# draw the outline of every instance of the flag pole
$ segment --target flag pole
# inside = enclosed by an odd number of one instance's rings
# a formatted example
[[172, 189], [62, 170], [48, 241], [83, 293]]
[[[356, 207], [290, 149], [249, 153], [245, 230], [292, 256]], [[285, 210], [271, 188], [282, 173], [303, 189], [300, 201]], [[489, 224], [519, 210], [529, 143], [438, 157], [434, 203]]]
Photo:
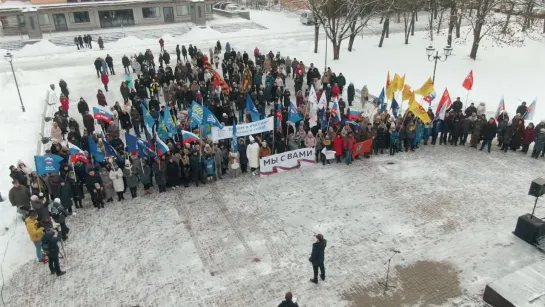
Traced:
[[465, 103], [469, 102], [468, 101], [469, 94], [470, 90], [468, 90], [466, 95], [466, 99], [463, 105], [462, 111], [463, 110], [465, 110]]

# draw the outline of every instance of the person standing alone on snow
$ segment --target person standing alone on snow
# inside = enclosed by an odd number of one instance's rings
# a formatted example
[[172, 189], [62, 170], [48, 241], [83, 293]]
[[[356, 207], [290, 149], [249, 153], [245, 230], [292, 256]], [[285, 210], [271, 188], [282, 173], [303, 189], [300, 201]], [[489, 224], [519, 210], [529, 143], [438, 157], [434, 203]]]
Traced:
[[108, 53], [105, 59], [106, 62], [109, 69], [111, 75], [115, 75], [115, 71], [113, 67], [113, 59]]
[[320, 276], [323, 282], [325, 279], [325, 265], [324, 267], [325, 250], [327, 242], [324, 238], [322, 234], [317, 234], [316, 236], [317, 242], [313, 243], [311, 255], [309, 260], [312, 264], [313, 268], [314, 276], [310, 281], [317, 284], [318, 282], [318, 270], [319, 268], [321, 273]]
[[159, 42], [160, 46], [161, 52], [164, 52], [164, 42], [163, 38], [160, 38]]
[[42, 246], [44, 247], [44, 251], [46, 251], [49, 258], [49, 268], [51, 274], [55, 274], [58, 276], [62, 276], [67, 272], [61, 271], [59, 260], [59, 250], [58, 243], [60, 240], [59, 236], [55, 232], [52, 228], [47, 228], [44, 235], [42, 239]]

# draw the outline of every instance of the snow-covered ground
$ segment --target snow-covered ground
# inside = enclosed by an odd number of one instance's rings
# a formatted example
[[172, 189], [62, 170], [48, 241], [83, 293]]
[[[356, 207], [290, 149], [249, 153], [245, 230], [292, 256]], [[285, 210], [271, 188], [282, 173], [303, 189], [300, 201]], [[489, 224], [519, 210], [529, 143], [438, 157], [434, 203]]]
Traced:
[[[332, 306], [350, 286], [364, 287], [376, 281], [383, 272], [382, 263], [391, 248], [401, 249], [403, 255], [396, 264], [409, 265], [421, 259], [451, 263], [459, 273], [460, 295], [451, 302], [476, 302], [485, 283], [541, 258], [540, 254], [511, 235], [517, 216], [527, 212], [532, 200], [525, 195], [530, 181], [542, 175], [543, 163], [518, 154], [493, 152], [490, 156], [467, 148], [429, 147], [412, 154], [376, 157], [349, 167], [338, 165], [311, 168], [262, 179], [241, 178], [217, 183], [217, 193], [208, 186], [139, 200], [134, 204], [116, 204], [104, 212], [98, 213], [86, 210], [72, 221], [73, 235], [66, 245], [68, 274], [61, 279], [50, 279], [45, 268], [42, 275], [32, 276], [39, 264], [32, 263], [34, 249], [21, 222], [15, 225], [15, 212], [7, 201], [0, 206], [1, 225], [12, 228], [0, 238], [2, 251], [10, 240], [2, 270], [7, 281], [4, 293], [9, 305], [28, 306], [48, 305], [63, 297], [78, 299], [70, 302], [56, 301], [69, 306], [86, 306], [97, 300], [107, 307], [128, 304], [171, 306], [192, 305], [215, 306], [270, 305], [279, 300], [285, 291], [292, 289], [306, 306]], [[27, 112], [22, 114], [9, 65], [5, 62], [0, 63], [0, 91], [3, 95], [0, 135], [0, 191], [5, 197], [11, 186], [7, 167], [21, 159], [32, 165], [41, 123], [45, 93], [48, 85], [66, 79], [71, 93], [71, 115], [80, 120], [75, 107], [80, 96], [94, 106], [96, 92], [102, 85], [94, 72], [93, 61], [98, 56], [112, 55], [117, 70], [121, 72], [121, 56], [151, 49], [158, 54], [157, 36], [146, 39], [127, 37], [106, 45], [106, 50], [77, 50], [73, 47], [56, 46], [46, 41], [14, 51], [14, 66]], [[522, 48], [489, 48], [485, 40], [477, 61], [468, 59], [470, 45], [456, 41], [452, 58], [438, 65], [436, 80], [438, 96], [447, 85], [453, 99], [458, 96], [465, 100], [466, 92], [460, 84], [472, 68], [476, 80], [469, 101], [486, 101], [488, 110], [495, 110], [503, 93], [510, 115], [522, 99], [528, 102], [545, 96], [541, 78], [545, 63], [538, 60], [545, 51], [543, 43], [529, 42]], [[359, 88], [366, 84], [372, 93], [378, 93], [384, 85], [387, 71], [407, 74], [406, 83], [418, 88], [432, 72], [434, 66], [426, 58], [427, 34], [419, 32], [404, 46], [402, 34], [391, 34], [383, 48], [377, 48], [379, 37], [368, 33], [357, 38], [352, 53], [347, 52], [345, 43], [339, 61], [333, 61], [331, 48], [328, 53], [328, 66]], [[252, 12], [252, 20], [269, 30], [242, 30], [232, 33], [196, 28], [181, 36], [164, 33], [167, 48], [173, 56], [175, 45], [195, 44], [206, 51], [218, 40], [251, 53], [256, 46], [263, 52], [273, 50], [323, 68], [325, 40], [321, 40], [318, 54], [313, 54], [313, 27], [301, 25], [297, 16], [273, 12]], [[311, 272], [307, 260], [313, 232], [322, 232], [330, 242], [326, 255], [329, 280], [323, 285], [309, 285], [306, 280]], [[119, 74], [110, 78], [109, 105], [122, 98], [117, 89], [123, 77]], [[540, 107], [539, 100], [535, 122], [545, 118], [545, 107]], [[446, 43], [446, 38], [440, 35], [434, 46], [440, 50]], [[25, 290], [34, 293], [18, 303]], [[419, 29], [424, 28], [425, 18], [421, 18]]]

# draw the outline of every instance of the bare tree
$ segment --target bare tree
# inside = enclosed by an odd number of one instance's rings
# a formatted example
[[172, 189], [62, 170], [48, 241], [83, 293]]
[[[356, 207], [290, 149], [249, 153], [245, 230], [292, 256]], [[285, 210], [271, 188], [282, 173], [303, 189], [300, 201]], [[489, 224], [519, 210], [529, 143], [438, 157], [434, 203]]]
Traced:
[[315, 15], [314, 17], [314, 26], [315, 30], [314, 37], [315, 35], [314, 46], [314, 53], [318, 53], [318, 42], [319, 36], [320, 22], [319, 24], [318, 19]]
[[333, 46], [333, 60], [339, 59], [341, 46], [343, 41], [352, 35], [356, 35], [361, 32], [373, 14], [366, 14], [367, 10], [373, 12], [380, 2], [380, 0], [308, 0], [308, 7], [318, 19], [318, 21], [323, 27], [327, 37], [331, 42]]
[[451, 0], [449, 4], [450, 8], [450, 15], [448, 31], [447, 45], [452, 45], [452, 34], [455, 26], [458, 21], [457, 0]]
[[471, 0], [469, 8], [475, 11], [470, 14], [463, 13], [464, 18], [468, 20], [471, 28], [473, 40], [469, 58], [476, 59], [480, 44], [482, 39], [487, 36], [492, 38], [494, 44], [515, 44], [523, 42], [524, 38], [521, 36], [516, 34], [516, 28], [507, 27], [505, 34], [503, 31], [505, 20], [505, 15], [496, 12], [498, 7], [500, 7], [504, 0]]

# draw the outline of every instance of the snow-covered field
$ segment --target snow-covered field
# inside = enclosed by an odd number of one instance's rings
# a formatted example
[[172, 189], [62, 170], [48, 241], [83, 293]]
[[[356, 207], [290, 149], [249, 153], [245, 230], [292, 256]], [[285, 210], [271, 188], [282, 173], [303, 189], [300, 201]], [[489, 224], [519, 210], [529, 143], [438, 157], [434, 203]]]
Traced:
[[[1, 225], [12, 228], [0, 238], [2, 250], [10, 243], [2, 269], [7, 282], [3, 293], [9, 306], [37, 306], [55, 304], [71, 306], [101, 305], [218, 306], [267, 306], [279, 301], [285, 291], [292, 290], [305, 306], [332, 306], [342, 298], [355, 296], [345, 294], [351, 286], [366, 289], [384, 274], [382, 263], [393, 247], [403, 252], [394, 264], [409, 266], [419, 260], [449, 263], [458, 272], [459, 294], [443, 304], [467, 303], [475, 307], [486, 283], [541, 258], [541, 254], [511, 235], [517, 216], [529, 211], [531, 199], [525, 195], [530, 181], [542, 175], [543, 163], [518, 154], [494, 152], [490, 155], [461, 147], [428, 148], [409, 154], [376, 157], [349, 167], [338, 165], [311, 168], [262, 179], [239, 178], [198, 189], [193, 188], [124, 204], [115, 204], [103, 212], [84, 211], [72, 221], [72, 237], [66, 245], [68, 274], [60, 279], [51, 278], [46, 269], [33, 262], [34, 249], [21, 222], [15, 225], [15, 212], [7, 201], [0, 206]], [[5, 62], [0, 63], [0, 91], [3, 95], [0, 143], [0, 191], [5, 197], [11, 186], [7, 167], [22, 159], [31, 165], [41, 124], [45, 92], [49, 84], [65, 78], [71, 93], [71, 115], [80, 120], [75, 107], [80, 96], [94, 106], [96, 92], [102, 85], [94, 72], [93, 61], [98, 56], [112, 55], [117, 70], [121, 72], [121, 56], [151, 49], [158, 54], [157, 38], [142, 39], [127, 37], [108, 44], [103, 52], [97, 49], [80, 51], [44, 42], [14, 52], [14, 65], [27, 112], [22, 114], [9, 65]], [[503, 93], [511, 115], [520, 101], [545, 97], [542, 79], [545, 63], [539, 60], [545, 51], [543, 43], [529, 42], [522, 48], [489, 48], [485, 40], [477, 61], [468, 59], [470, 46], [462, 42], [455, 43], [453, 56], [438, 66], [436, 80], [438, 96], [447, 85], [452, 96], [465, 99], [466, 92], [461, 85], [469, 70], [474, 69], [475, 84], [468, 100], [486, 102], [488, 110], [495, 110]], [[328, 54], [328, 65], [337, 73], [342, 72], [358, 89], [366, 84], [372, 93], [378, 93], [384, 85], [387, 71], [407, 74], [406, 83], [418, 88], [432, 72], [434, 65], [426, 60], [425, 48], [429, 43], [426, 33], [417, 32], [408, 46], [403, 44], [402, 34], [392, 34], [381, 49], [377, 48], [379, 36], [367, 35], [356, 39], [354, 52], [341, 51], [341, 60], [333, 62], [331, 49]], [[218, 40], [250, 53], [257, 46], [263, 53], [272, 50], [323, 68], [325, 40], [320, 41], [320, 53], [313, 54], [313, 27], [301, 26], [297, 17], [273, 12], [252, 12], [252, 20], [269, 30], [243, 30], [226, 34], [210, 29], [195, 28], [181, 36], [164, 35], [167, 48], [174, 56], [175, 44], [193, 44], [207, 50]], [[317, 286], [307, 283], [311, 270], [307, 260], [314, 232], [322, 232], [330, 242], [326, 251], [327, 283]], [[110, 78], [109, 104], [122, 99], [117, 89], [123, 77], [119, 74]], [[540, 107], [539, 100], [535, 122], [545, 118], [545, 107]], [[440, 36], [434, 44], [439, 49], [446, 45], [446, 37]]]

